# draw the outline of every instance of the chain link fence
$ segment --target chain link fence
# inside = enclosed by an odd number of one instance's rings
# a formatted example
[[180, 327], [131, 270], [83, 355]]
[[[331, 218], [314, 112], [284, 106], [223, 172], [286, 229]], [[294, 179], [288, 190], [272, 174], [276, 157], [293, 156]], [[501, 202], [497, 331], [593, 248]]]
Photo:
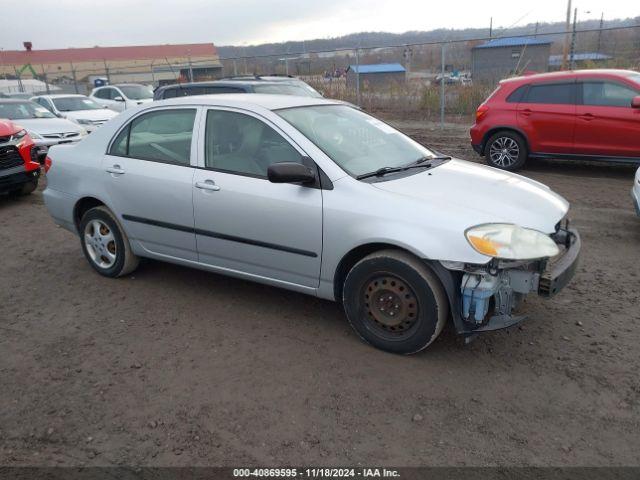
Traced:
[[568, 69], [607, 68], [640, 69], [640, 24], [625, 27], [537, 33], [537, 29], [529, 34], [507, 37], [490, 37], [388, 46], [360, 46], [331, 50], [223, 58], [216, 68], [193, 61], [176, 65], [160, 60], [115, 68], [106, 62], [79, 71], [72, 63], [66, 69], [57, 68], [54, 78], [46, 72], [45, 66], [32, 66], [25, 72], [0, 78], [0, 90], [37, 93], [88, 93], [98, 78], [112, 83], [134, 82], [157, 85], [192, 81], [202, 81], [234, 76], [292, 75], [300, 78], [328, 97], [351, 102], [371, 111], [383, 111], [441, 121], [467, 120], [475, 111], [477, 107], [494, 89], [501, 79], [526, 74]]

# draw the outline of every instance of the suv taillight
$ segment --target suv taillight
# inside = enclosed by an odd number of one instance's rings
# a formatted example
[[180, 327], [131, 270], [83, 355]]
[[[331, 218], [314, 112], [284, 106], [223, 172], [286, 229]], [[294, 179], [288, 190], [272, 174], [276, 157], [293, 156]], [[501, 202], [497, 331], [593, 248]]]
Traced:
[[50, 170], [52, 163], [51, 158], [47, 155], [45, 158], [44, 162], [44, 166], [45, 172], [46, 173]]
[[476, 121], [478, 121], [488, 112], [489, 108], [487, 105], [483, 104], [479, 106], [476, 112]]

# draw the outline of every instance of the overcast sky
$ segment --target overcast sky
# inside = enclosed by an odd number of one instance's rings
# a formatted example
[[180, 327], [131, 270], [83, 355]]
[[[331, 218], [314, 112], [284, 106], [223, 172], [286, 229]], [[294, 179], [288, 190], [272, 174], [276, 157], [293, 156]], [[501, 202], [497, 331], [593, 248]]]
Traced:
[[[402, 0], [182, 0], [178, 2], [166, 0], [105, 0], [93, 2], [73, 0], [19, 0], [20, 8], [10, 9], [21, 17], [13, 22], [5, 12], [0, 30], [0, 48], [6, 50], [21, 49], [23, 40], [32, 41], [35, 49], [102, 46], [213, 42], [218, 45], [237, 45], [331, 37], [363, 31], [385, 31], [398, 33], [410, 30], [428, 30], [440, 28], [486, 27], [493, 15], [495, 28], [536, 22], [563, 21], [566, 14], [566, 0], [458, 0], [452, 1]], [[634, 17], [640, 15], [638, 0], [573, 0], [581, 19], [599, 18], [604, 8], [605, 19]]]

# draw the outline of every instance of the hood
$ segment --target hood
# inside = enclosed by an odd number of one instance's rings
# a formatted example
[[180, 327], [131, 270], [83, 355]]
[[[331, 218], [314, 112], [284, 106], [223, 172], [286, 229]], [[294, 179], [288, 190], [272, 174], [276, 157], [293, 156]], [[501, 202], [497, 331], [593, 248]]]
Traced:
[[42, 118], [38, 119], [31, 119], [17, 120], [15, 122], [27, 130], [34, 132], [40, 135], [75, 132], [81, 133], [83, 130], [81, 126], [69, 120], [60, 118]]
[[373, 183], [375, 187], [385, 191], [415, 198], [431, 205], [438, 205], [445, 209], [448, 205], [455, 206], [457, 210], [466, 210], [470, 213], [469, 226], [485, 223], [510, 223], [548, 233], [555, 232], [555, 226], [567, 213], [569, 206], [568, 202], [543, 184], [519, 175], [461, 160], [451, 160], [433, 169], [395, 180]]
[[80, 119], [94, 121], [106, 121], [118, 115], [118, 113], [106, 108], [103, 109], [87, 110], [70, 111], [66, 112], [60, 112], [67, 118], [73, 120], [78, 120]]
[[12, 135], [20, 130], [20, 127], [19, 127], [11, 121], [6, 119], [0, 119], [0, 137], [4, 137]]

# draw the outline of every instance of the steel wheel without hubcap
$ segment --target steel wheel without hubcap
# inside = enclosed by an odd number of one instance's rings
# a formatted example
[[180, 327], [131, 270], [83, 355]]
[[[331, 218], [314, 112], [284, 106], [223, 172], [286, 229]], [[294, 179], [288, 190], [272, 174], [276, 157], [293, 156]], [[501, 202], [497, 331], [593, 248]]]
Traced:
[[109, 227], [102, 220], [94, 219], [85, 225], [84, 236], [84, 240], [87, 252], [94, 263], [99, 267], [105, 269], [111, 268], [115, 264], [117, 257], [117, 249], [115, 239], [113, 234]]
[[492, 161], [496, 166], [503, 167], [509, 167], [514, 165], [518, 160], [520, 153], [520, 149], [517, 142], [513, 139], [509, 137], [499, 137], [490, 145], [490, 156]]
[[370, 279], [364, 286], [362, 294], [362, 299], [370, 326], [377, 331], [379, 335], [396, 339], [406, 336], [410, 333], [418, 318], [418, 302], [415, 294], [405, 281], [393, 275], [385, 274]]

